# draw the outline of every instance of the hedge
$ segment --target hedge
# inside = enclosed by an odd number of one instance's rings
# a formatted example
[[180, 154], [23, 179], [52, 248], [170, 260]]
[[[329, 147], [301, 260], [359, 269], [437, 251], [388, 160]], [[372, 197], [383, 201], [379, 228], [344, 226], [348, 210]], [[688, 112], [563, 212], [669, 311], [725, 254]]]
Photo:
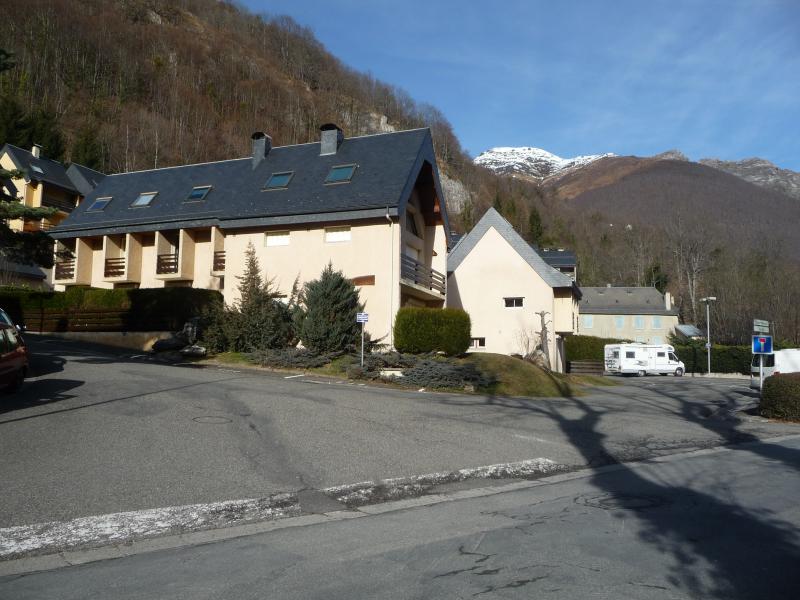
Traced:
[[69, 287], [66, 292], [45, 292], [6, 288], [0, 289], [0, 308], [4, 308], [15, 322], [25, 323], [27, 314], [32, 317], [42, 310], [63, 310], [66, 315], [71, 311], [98, 309], [113, 309], [124, 310], [123, 329], [130, 331], [148, 329], [148, 321], [153, 320], [167, 324], [170, 329], [179, 329], [189, 319], [199, 316], [216, 303], [222, 304], [222, 296], [218, 291], [192, 288], [104, 289], [81, 287]]
[[[749, 374], [752, 357], [750, 346], [736, 346], [712, 345], [712, 372], [719, 373], [732, 373]], [[577, 336], [568, 336], [565, 341], [566, 357], [568, 361], [589, 360], [604, 360], [604, 348], [605, 344], [625, 343], [630, 341], [579, 335]], [[692, 344], [673, 344], [678, 358], [685, 363], [686, 373], [707, 373], [707, 358], [705, 346], [701, 342]]]
[[763, 416], [771, 418], [800, 421], [800, 373], [776, 374], [764, 379], [760, 409]]
[[443, 309], [404, 307], [399, 309], [395, 319], [394, 332], [394, 343], [397, 351], [418, 354], [439, 351], [451, 356], [463, 354], [469, 348], [471, 324], [469, 316], [464, 310], [448, 308]]

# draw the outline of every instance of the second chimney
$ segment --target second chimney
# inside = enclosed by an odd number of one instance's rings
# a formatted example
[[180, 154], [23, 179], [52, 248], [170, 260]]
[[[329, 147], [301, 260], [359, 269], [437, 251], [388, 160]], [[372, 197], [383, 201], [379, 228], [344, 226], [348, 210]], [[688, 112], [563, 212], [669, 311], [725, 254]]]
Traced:
[[330, 123], [322, 125], [320, 128], [321, 134], [321, 140], [320, 155], [331, 155], [336, 153], [344, 138], [343, 131], [335, 124]]
[[38, 144], [33, 144], [31, 151], [31, 154], [36, 158], [40, 158], [42, 146]]
[[272, 145], [272, 138], [263, 132], [257, 131], [251, 135], [252, 145], [252, 168], [255, 169], [264, 159], [270, 152]]
[[672, 300], [670, 292], [665, 292], [665, 308], [667, 311], [672, 310]]

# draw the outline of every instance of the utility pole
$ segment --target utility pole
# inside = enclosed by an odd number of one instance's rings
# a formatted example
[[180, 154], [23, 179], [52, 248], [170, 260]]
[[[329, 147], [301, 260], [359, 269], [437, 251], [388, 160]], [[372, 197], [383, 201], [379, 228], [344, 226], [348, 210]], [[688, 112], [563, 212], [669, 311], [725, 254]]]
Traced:
[[710, 303], [718, 299], [715, 297], [703, 297], [705, 298], [700, 298], [699, 302], [703, 302], [706, 304], [707, 338], [706, 348], [707, 350], [707, 374], [710, 375], [711, 373], [711, 351], [710, 328]]

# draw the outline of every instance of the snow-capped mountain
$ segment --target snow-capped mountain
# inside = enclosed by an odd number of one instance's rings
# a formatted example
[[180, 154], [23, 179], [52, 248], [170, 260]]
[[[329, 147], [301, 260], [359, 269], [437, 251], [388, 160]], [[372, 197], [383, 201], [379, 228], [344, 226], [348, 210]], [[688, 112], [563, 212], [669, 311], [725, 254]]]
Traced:
[[532, 147], [496, 147], [482, 153], [474, 159], [475, 164], [486, 167], [499, 174], [517, 174], [539, 178], [544, 178], [583, 166], [602, 158], [616, 156], [611, 153], [596, 155], [579, 156], [572, 158], [563, 158], [541, 149]]
[[776, 190], [796, 199], [800, 199], [800, 173], [791, 170], [778, 167], [770, 161], [759, 158], [750, 158], [738, 161], [727, 161], [711, 158], [704, 158], [697, 162], [731, 173], [760, 186]]

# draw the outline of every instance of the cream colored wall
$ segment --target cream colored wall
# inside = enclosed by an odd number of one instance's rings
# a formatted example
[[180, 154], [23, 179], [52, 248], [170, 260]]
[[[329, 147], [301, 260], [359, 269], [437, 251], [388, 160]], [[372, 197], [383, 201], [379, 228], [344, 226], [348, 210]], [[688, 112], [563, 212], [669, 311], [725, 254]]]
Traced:
[[219, 289], [219, 284], [220, 278], [211, 275], [213, 263], [213, 255], [214, 249], [212, 239], [205, 241], [195, 242], [194, 251], [194, 263], [193, 268], [194, 272], [193, 287], [204, 289]]
[[142, 257], [141, 260], [141, 273], [140, 288], [157, 288], [164, 287], [164, 280], [156, 278], [156, 269], [157, 257], [155, 237], [147, 238], [147, 245], [143, 244], [141, 248]]
[[[14, 185], [17, 187], [18, 195], [24, 202], [29, 188], [24, 179], [20, 178], [13, 180]], [[3, 153], [0, 157], [0, 168], [7, 170], [15, 170], [16, 166], [7, 153]], [[10, 229], [14, 231], [22, 231], [23, 223], [21, 219], [15, 219], [8, 222]]]
[[[535, 313], [543, 310], [549, 312], [548, 321], [552, 321], [554, 310], [554, 296], [552, 290], [494, 228], [490, 228], [448, 279], [447, 306], [461, 308], [469, 313], [472, 325], [471, 338], [486, 337], [486, 347], [477, 351], [481, 351], [505, 354], [522, 353], [524, 348], [520, 337], [526, 333], [532, 338], [541, 331], [541, 319]], [[523, 308], [505, 308], [504, 297], [524, 297]], [[551, 358], [556, 356], [555, 335], [550, 324], [549, 346]]]
[[103, 247], [92, 251], [92, 264], [91, 287], [101, 288], [112, 289], [114, 284], [104, 281], [105, 253], [105, 245], [106, 241], [104, 238]]
[[[592, 327], [587, 327], [585, 316], [589, 313], [582, 313], [580, 317], [579, 330], [580, 335], [607, 338], [625, 339], [647, 343], [668, 343], [669, 335], [673, 333], [678, 321], [678, 316], [661, 316], [661, 328], [653, 328], [653, 315], [618, 315], [624, 319], [623, 328], [617, 328], [615, 319], [617, 315], [592, 314]], [[637, 316], [644, 318], [644, 329], [635, 328], [635, 320]]]
[[571, 288], [559, 288], [554, 290], [554, 315], [553, 322], [555, 331], [561, 333], [573, 333], [577, 324], [577, 319], [578, 307], [576, 298]]
[[[301, 283], [318, 278], [329, 261], [348, 278], [371, 275], [375, 276], [375, 286], [359, 286], [360, 297], [370, 317], [366, 329], [374, 339], [385, 338], [385, 342], [390, 343], [389, 335], [394, 315], [399, 305], [399, 250], [400, 232], [396, 222], [391, 225], [385, 220], [358, 225], [351, 223], [351, 240], [347, 242], [325, 242], [325, 227], [317, 226], [289, 230], [289, 245], [267, 247], [264, 230], [226, 232], [225, 239], [226, 262], [224, 295], [226, 303], [230, 304], [238, 300], [238, 277], [244, 273], [248, 243], [253, 243], [263, 274], [272, 281], [277, 289], [288, 296], [296, 279]], [[273, 229], [279, 231], [288, 229]]]

